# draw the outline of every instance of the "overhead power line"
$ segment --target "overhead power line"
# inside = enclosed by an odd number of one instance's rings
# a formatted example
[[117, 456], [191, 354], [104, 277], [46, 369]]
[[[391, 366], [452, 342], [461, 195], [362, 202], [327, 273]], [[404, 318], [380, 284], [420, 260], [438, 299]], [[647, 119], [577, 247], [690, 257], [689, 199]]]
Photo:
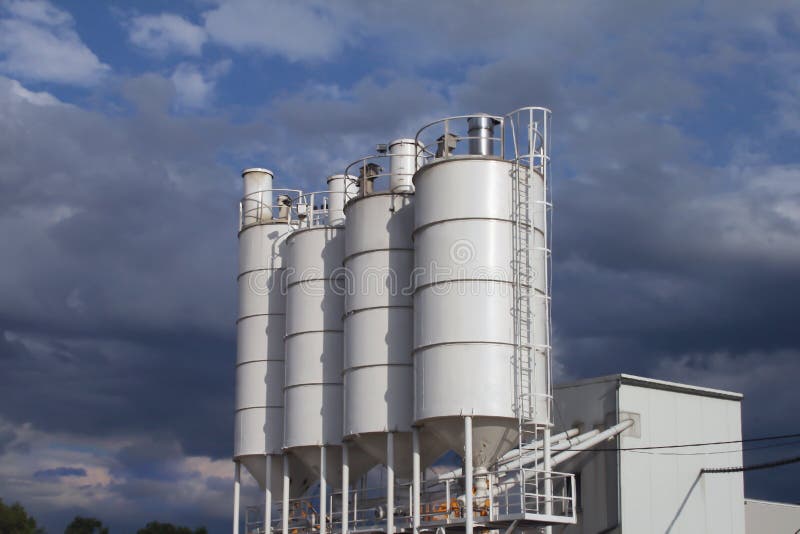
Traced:
[[735, 444], [793, 438], [800, 437], [800, 433], [789, 434], [761, 437], [736, 440], [711, 442], [706, 442], [683, 444], [678, 444], [651, 446], [635, 447], [607, 448], [594, 448], [593, 451], [604, 451], [608, 452], [615, 451], [636, 451], [666, 449], [698, 447], [718, 445]]
[[800, 456], [789, 458], [766, 463], [756, 464], [748, 466], [727, 467], [721, 468], [705, 468], [701, 469], [701, 474], [730, 473], [742, 472], [756, 470], [773, 468], [800, 462]]

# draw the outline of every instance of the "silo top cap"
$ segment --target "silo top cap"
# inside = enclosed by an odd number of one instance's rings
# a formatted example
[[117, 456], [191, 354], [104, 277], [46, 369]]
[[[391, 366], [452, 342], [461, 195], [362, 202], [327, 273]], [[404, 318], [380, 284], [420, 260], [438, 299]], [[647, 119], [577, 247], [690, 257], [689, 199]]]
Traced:
[[484, 113], [468, 118], [468, 123], [470, 127], [479, 127], [484, 128], [499, 124], [499, 120]]
[[424, 146], [423, 145], [421, 141], [417, 141], [413, 138], [398, 138], [400, 139], [391, 140], [393, 141], [389, 142], [388, 147], [390, 147], [399, 144], [416, 144], [420, 146]]
[[257, 172], [269, 174], [269, 175], [274, 177], [274, 172], [268, 169], [264, 168], [253, 167], [255, 168], [247, 168], [241, 171], [242, 176], [249, 173], [253, 172]]

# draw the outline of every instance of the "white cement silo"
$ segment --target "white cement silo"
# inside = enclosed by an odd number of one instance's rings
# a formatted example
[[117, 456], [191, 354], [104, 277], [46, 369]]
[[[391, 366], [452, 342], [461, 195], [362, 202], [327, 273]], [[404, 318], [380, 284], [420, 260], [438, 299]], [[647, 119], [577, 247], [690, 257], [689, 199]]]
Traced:
[[[285, 304], [284, 263], [285, 241], [291, 230], [287, 198], [298, 195], [299, 191], [273, 188], [273, 173], [266, 169], [253, 168], [243, 171], [244, 193], [240, 206], [237, 341], [234, 460], [238, 466], [243, 465], [263, 489], [267, 491], [267, 500], [280, 493], [282, 484], [281, 471], [283, 412]], [[297, 464], [295, 470], [299, 476], [303, 476], [303, 467]]]
[[417, 194], [414, 233], [417, 275], [414, 299], [414, 350], [416, 381], [415, 419], [456, 451], [464, 450], [464, 416], [473, 416], [473, 460], [475, 467], [486, 467], [517, 444], [517, 417], [515, 411], [514, 339], [512, 314], [513, 298], [511, 266], [512, 252], [512, 193], [511, 164], [498, 158], [477, 155], [455, 157], [430, 163], [419, 170], [414, 179]]
[[339, 484], [342, 434], [342, 384], [344, 281], [342, 263], [344, 252], [344, 227], [328, 225], [327, 209], [312, 209], [313, 205], [327, 205], [327, 195], [315, 193], [314, 200], [307, 194], [309, 208], [302, 227], [294, 231], [287, 241], [287, 309], [285, 342], [286, 358], [286, 379], [284, 392], [285, 412], [283, 446], [291, 456], [299, 459], [319, 480], [323, 488]]
[[398, 451], [398, 469], [407, 477], [410, 455], [400, 451], [410, 451], [410, 435], [413, 418], [413, 372], [411, 354], [413, 337], [413, 313], [410, 286], [413, 267], [413, 244], [410, 239], [413, 226], [413, 195], [382, 192], [353, 199], [347, 206], [346, 254], [344, 264], [348, 272], [344, 322], [345, 338], [345, 408], [344, 437], [357, 437], [357, 446], [375, 459], [376, 463], [386, 463], [386, 433], [395, 433], [395, 446]]

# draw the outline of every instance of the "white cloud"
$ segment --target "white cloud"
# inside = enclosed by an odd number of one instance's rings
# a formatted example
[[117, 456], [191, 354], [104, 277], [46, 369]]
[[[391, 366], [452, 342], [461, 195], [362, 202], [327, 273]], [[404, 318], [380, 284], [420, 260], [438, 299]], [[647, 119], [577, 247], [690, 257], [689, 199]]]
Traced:
[[207, 68], [201, 68], [191, 64], [183, 63], [176, 68], [171, 77], [176, 93], [176, 103], [179, 108], [190, 109], [197, 109], [209, 105], [213, 99], [217, 80], [229, 70], [231, 62], [226, 60], [218, 62]]
[[6, 9], [15, 17], [51, 26], [56, 26], [71, 23], [73, 19], [68, 13], [57, 8], [48, 2], [39, 0], [16, 0], [7, 4]]
[[213, 40], [239, 51], [251, 50], [282, 56], [291, 61], [327, 59], [339, 52], [352, 38], [353, 33], [356, 29], [354, 15], [359, 11], [338, 6], [334, 8], [326, 2], [304, 2], [282, 1], [265, 3], [258, 0], [234, 0], [222, 3], [204, 14], [206, 29]]
[[202, 27], [196, 25], [177, 15], [164, 13], [159, 15], [150, 15], [138, 16], [132, 19], [129, 29], [129, 39], [133, 44], [156, 54], [163, 55], [174, 52], [176, 53], [196, 56], [201, 54], [203, 46], [207, 39], [207, 34]]
[[44, 1], [16, 1], [3, 6], [7, 18], [0, 19], [0, 71], [28, 80], [62, 83], [70, 85], [87, 86], [97, 83], [110, 68], [99, 60], [97, 56], [83, 43], [74, 29], [74, 22], [69, 14]]
[[43, 91], [37, 92], [29, 90], [20, 84], [17, 80], [7, 79], [0, 79], [0, 86], [7, 84], [8, 88], [7, 92], [0, 92], [0, 95], [4, 94], [9, 95], [13, 98], [23, 101], [27, 103], [39, 106], [57, 105], [62, 103], [58, 99], [49, 93]]

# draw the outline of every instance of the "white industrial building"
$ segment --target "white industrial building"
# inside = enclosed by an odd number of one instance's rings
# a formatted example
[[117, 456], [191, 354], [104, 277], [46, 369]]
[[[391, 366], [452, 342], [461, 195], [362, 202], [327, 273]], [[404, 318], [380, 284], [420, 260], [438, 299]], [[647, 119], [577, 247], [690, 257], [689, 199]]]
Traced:
[[[701, 469], [742, 465], [741, 448], [730, 444], [683, 450], [642, 449], [680, 443], [736, 442], [741, 439], [741, 395], [621, 374], [551, 387], [550, 110], [528, 106], [505, 115], [479, 114], [446, 118], [423, 126], [414, 137], [394, 140], [325, 179], [325, 191], [310, 192], [276, 187], [274, 173], [261, 167], [243, 170], [244, 195], [240, 204], [235, 437], [234, 534], [241, 530], [240, 487], [242, 466], [263, 490], [263, 502], [248, 504], [247, 532], [312, 533], [525, 531], [604, 533], [751, 532], [749, 508], [761, 512], [766, 505], [745, 505], [742, 473], [701, 473]], [[460, 465], [444, 465], [442, 458], [455, 452]]]

